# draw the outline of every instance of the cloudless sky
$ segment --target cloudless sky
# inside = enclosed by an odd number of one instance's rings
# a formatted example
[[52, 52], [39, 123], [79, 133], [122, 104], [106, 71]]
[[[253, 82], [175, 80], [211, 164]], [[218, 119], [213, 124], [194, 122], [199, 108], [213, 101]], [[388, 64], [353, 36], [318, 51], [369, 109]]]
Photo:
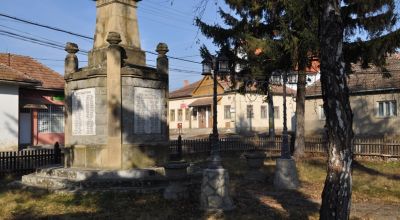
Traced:
[[[170, 51], [167, 55], [200, 62], [199, 48], [203, 43], [215, 50], [209, 40], [204, 38], [193, 23], [196, 12], [196, 7], [200, 1], [196, 0], [144, 0], [138, 3], [138, 17], [142, 49], [153, 52], [159, 42], [167, 43]], [[56, 27], [87, 36], [94, 37], [96, 14], [95, 2], [90, 0], [1, 0], [0, 7], [0, 13]], [[38, 60], [61, 74], [64, 72], [64, 59], [66, 55], [65, 51], [30, 43], [0, 35], [0, 52], [6, 52], [30, 56]], [[45, 40], [51, 40], [63, 45], [67, 42], [76, 42], [83, 51], [92, 49], [92, 41], [19, 22], [0, 16], [0, 31], [7, 31]], [[191, 72], [170, 71], [170, 91], [182, 86], [185, 79], [191, 82], [201, 79], [201, 65], [197, 64], [170, 59], [170, 68], [187, 70]], [[210, 23], [220, 22], [214, 1], [210, 1], [203, 19]], [[156, 55], [146, 54], [147, 65], [155, 65]], [[78, 55], [81, 67], [87, 66], [87, 55]]]

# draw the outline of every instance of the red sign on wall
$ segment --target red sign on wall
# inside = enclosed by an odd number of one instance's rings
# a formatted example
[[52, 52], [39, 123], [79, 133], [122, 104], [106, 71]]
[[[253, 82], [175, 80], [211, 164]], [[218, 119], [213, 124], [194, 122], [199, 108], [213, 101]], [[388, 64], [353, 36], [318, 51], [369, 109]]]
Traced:
[[187, 109], [188, 108], [187, 104], [183, 103], [180, 104], [180, 109]]

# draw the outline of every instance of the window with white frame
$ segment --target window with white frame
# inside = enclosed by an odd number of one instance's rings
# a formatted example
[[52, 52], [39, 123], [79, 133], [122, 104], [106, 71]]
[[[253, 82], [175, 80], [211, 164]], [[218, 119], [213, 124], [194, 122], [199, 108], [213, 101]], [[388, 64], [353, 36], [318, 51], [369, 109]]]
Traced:
[[193, 118], [193, 120], [195, 120], [196, 122], [197, 118], [197, 108], [193, 108], [192, 114]]
[[182, 109], [178, 109], [178, 110], [177, 114], [178, 112], [177, 121], [182, 121], [183, 117], [183, 110]]
[[183, 113], [182, 109], [178, 109], [178, 121], [182, 121], [182, 117]]
[[380, 117], [392, 117], [397, 116], [397, 102], [392, 100], [393, 101], [380, 101], [377, 103], [378, 107], [377, 116]]
[[190, 117], [190, 110], [191, 109], [187, 108], [185, 110], [185, 121], [189, 121]]
[[224, 108], [224, 119], [231, 119], [231, 106], [229, 105], [225, 105]]
[[279, 119], [280, 117], [280, 110], [279, 106], [274, 106], [274, 117], [275, 119]]
[[38, 112], [38, 132], [41, 133], [63, 133], [64, 131], [64, 108], [63, 106], [55, 105], [47, 105], [47, 109], [40, 109]]
[[320, 105], [319, 108], [319, 119], [321, 120], [325, 120], [326, 118], [326, 116], [324, 110], [323, 105]]
[[253, 118], [254, 118], [253, 105], [247, 105], [247, 118], [250, 118], [248, 119]]
[[173, 121], [175, 121], [175, 110], [171, 109], [173, 110], [170, 110], [170, 119], [171, 123]]
[[261, 118], [264, 119], [268, 117], [267, 108], [267, 106], [263, 105], [262, 104], [260, 111], [261, 109]]

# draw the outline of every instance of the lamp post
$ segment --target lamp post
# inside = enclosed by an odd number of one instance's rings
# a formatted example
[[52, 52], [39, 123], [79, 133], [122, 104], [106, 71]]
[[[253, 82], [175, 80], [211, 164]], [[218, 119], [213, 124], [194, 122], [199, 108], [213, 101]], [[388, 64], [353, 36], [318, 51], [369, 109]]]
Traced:
[[282, 141], [281, 158], [284, 159], [290, 159], [291, 155], [290, 154], [290, 150], [288, 140], [287, 120], [287, 113], [286, 94], [287, 96], [286, 90], [287, 78], [287, 74], [285, 70], [283, 73], [283, 126], [282, 137]]
[[213, 125], [212, 134], [210, 135], [211, 149], [210, 161], [207, 169], [204, 169], [202, 182], [200, 199], [201, 209], [210, 211], [215, 210], [221, 210], [226, 211], [234, 209], [233, 201], [229, 195], [229, 175], [227, 170], [222, 167], [221, 159], [219, 149], [219, 136], [217, 126], [217, 77], [218, 75], [229, 71], [229, 66], [228, 59], [224, 56], [215, 57], [211, 55], [210, 59], [206, 59], [202, 61], [203, 71], [202, 75], [213, 77]]
[[290, 73], [289, 76], [285, 70], [282, 75], [283, 79], [283, 124], [282, 139], [281, 158], [276, 160], [276, 168], [274, 180], [274, 186], [278, 188], [291, 189], [295, 189], [299, 186], [299, 182], [296, 168], [295, 161], [291, 158], [288, 138], [287, 123], [287, 112], [286, 97], [287, 95], [286, 90], [286, 86], [288, 82], [289, 77], [289, 83], [295, 83], [297, 78], [294, 74]]
[[289, 159], [291, 158], [288, 138], [287, 117], [287, 103], [286, 99], [287, 95], [287, 90], [286, 88], [288, 83], [291, 84], [296, 84], [297, 79], [297, 75], [291, 73], [287, 74], [285, 70], [282, 74], [282, 81], [280, 75], [276, 74], [274, 74], [271, 78], [271, 83], [276, 85], [280, 85], [282, 83], [283, 87], [283, 125], [282, 136], [281, 157], [283, 159]]
[[208, 167], [215, 169], [222, 167], [220, 154], [219, 151], [219, 135], [217, 125], [218, 124], [217, 119], [217, 78], [219, 74], [223, 73], [227, 73], [229, 70], [229, 60], [223, 55], [217, 57], [212, 55], [210, 59], [203, 59], [202, 64], [203, 68], [202, 75], [207, 76], [212, 76], [213, 80], [213, 102], [212, 106], [213, 118], [213, 124], [212, 133], [210, 136], [211, 147], [210, 145], [211, 151], [210, 162]]

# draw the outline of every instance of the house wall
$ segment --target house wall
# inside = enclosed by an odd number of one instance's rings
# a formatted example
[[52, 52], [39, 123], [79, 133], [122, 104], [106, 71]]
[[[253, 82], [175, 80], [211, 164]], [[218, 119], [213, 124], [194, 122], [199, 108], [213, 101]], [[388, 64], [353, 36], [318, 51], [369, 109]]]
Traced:
[[18, 150], [18, 134], [19, 128], [18, 124], [19, 106], [19, 91], [17, 86], [8, 86], [0, 85], [0, 103], [2, 103], [0, 106], [0, 151]]
[[[399, 131], [400, 123], [400, 92], [395, 93], [379, 94], [371, 94], [352, 96], [350, 98], [351, 105], [354, 117], [353, 120], [353, 129], [356, 136], [375, 136], [379, 137], [384, 136], [400, 136], [400, 129]], [[307, 99], [305, 105], [305, 129], [306, 135], [321, 135], [323, 132], [323, 128], [325, 124], [325, 120], [319, 120], [319, 108], [322, 104], [322, 99]], [[381, 117], [377, 116], [378, 104], [381, 101], [396, 101], [397, 107], [397, 112], [396, 116], [390, 117]]]
[[[266, 106], [268, 110], [268, 103], [263, 101], [267, 98], [264, 96], [244, 95], [237, 93], [236, 96], [236, 113], [235, 122], [237, 131], [259, 131], [264, 132], [268, 131], [269, 125], [269, 121], [268, 116], [265, 118], [261, 118], [261, 106]], [[279, 95], [273, 96], [274, 107], [278, 107], [278, 112], [274, 112], [277, 116], [274, 121], [275, 126], [275, 130], [279, 131], [283, 130], [283, 96]], [[287, 96], [286, 103], [287, 101], [287, 125], [289, 132], [295, 128], [292, 125], [294, 118], [296, 106], [295, 102], [291, 96]], [[252, 118], [247, 118], [247, 106], [252, 104], [254, 117]]]
[[[250, 132], [254, 131], [261, 132], [267, 132], [269, 124], [268, 119], [268, 113], [266, 118], [261, 118], [261, 106], [265, 106], [268, 110], [268, 103], [264, 102], [266, 96], [260, 96], [244, 95], [237, 93], [227, 93], [218, 97], [222, 97], [218, 103], [217, 107], [218, 115], [218, 128], [233, 129], [232, 131], [241, 132]], [[183, 114], [182, 121], [178, 121], [178, 109], [188, 107], [191, 103], [198, 99], [205, 98], [203, 97], [196, 98], [173, 99], [169, 101], [169, 109], [168, 118], [170, 115], [170, 110], [175, 110], [175, 120], [172, 122], [169, 117], [170, 128], [171, 129], [178, 129], [178, 123], [182, 123], [182, 128], [187, 129], [191, 128], [193, 129], [198, 128], [199, 122], [193, 116], [192, 111], [191, 113], [190, 120], [185, 120], [185, 109], [183, 109]], [[275, 129], [279, 131], [283, 128], [283, 96], [274, 96], [274, 106], [279, 107], [279, 118], [275, 118]], [[291, 96], [287, 96], [287, 121], [288, 131], [292, 130], [292, 123], [295, 111], [295, 102]], [[224, 113], [224, 106], [230, 105], [232, 110], [230, 119], [226, 119]], [[253, 118], [247, 118], [247, 105], [253, 105]]]
[[[200, 98], [189, 98], [185, 99], [169, 100], [169, 109], [168, 113], [169, 127], [171, 129], [177, 129], [178, 127], [178, 123], [182, 123], [182, 128], [186, 129], [191, 128], [198, 128], [198, 120], [195, 120], [191, 111], [190, 118], [190, 120], [186, 120], [185, 117], [185, 109], [190, 110], [189, 105], [190, 104]], [[183, 110], [183, 114], [182, 121], [178, 121], [178, 109], [182, 109]], [[170, 110], [173, 110], [171, 109], [175, 110], [175, 120], [171, 122], [170, 115]]]

